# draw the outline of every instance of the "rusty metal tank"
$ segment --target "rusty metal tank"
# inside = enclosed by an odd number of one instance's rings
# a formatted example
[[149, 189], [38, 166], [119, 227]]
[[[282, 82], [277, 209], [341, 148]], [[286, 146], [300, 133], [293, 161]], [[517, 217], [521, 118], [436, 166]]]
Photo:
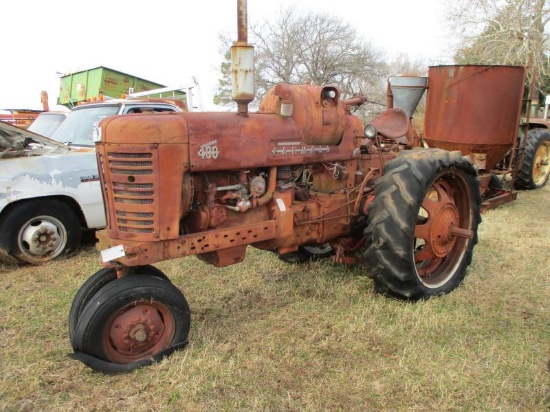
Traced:
[[428, 89], [424, 127], [424, 139], [429, 146], [449, 150], [458, 150], [471, 157], [473, 163], [483, 170], [493, 170], [496, 165], [511, 149], [517, 137], [525, 86], [526, 68], [521, 66], [455, 65], [429, 66]]

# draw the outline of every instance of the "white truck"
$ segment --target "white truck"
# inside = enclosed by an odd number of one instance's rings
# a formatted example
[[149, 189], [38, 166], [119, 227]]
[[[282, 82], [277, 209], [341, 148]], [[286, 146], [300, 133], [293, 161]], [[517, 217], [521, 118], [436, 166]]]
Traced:
[[49, 139], [43, 136], [0, 122], [0, 261], [12, 264], [40, 264], [56, 259], [69, 257], [77, 252], [81, 241], [82, 229], [98, 229], [104, 227], [106, 222], [92, 132], [101, 119], [113, 115], [153, 112], [177, 112], [186, 111], [187, 107], [181, 100], [173, 99], [134, 98], [116, 99], [82, 105], [75, 108]]

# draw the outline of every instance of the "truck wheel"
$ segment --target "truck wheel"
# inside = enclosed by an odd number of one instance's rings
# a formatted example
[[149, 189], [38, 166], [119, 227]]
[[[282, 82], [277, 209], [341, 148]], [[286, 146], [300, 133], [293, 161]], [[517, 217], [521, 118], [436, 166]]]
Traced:
[[38, 265], [55, 259], [66, 258], [76, 253], [81, 241], [81, 229], [79, 220], [72, 208], [65, 203], [54, 199], [47, 199], [22, 203], [13, 207], [3, 218], [0, 227], [0, 247], [4, 249], [7, 254], [12, 256], [22, 263]]
[[527, 136], [527, 140], [524, 154], [522, 164], [517, 173], [515, 183], [515, 189], [539, 189], [545, 186], [549, 178], [550, 172], [550, 167], [549, 163], [550, 157], [550, 134], [548, 130], [538, 128], [529, 130]]
[[364, 232], [368, 246], [364, 253], [368, 266], [368, 275], [374, 280], [376, 289], [380, 292], [408, 299], [421, 299], [450, 292], [460, 284], [466, 273], [466, 268], [471, 262], [473, 248], [477, 241], [477, 228], [480, 221], [480, 206], [481, 200], [476, 173], [471, 163], [458, 152], [449, 152], [437, 149], [405, 151], [398, 157], [388, 163], [384, 174], [376, 183], [374, 200], [368, 209], [368, 225]]
[[300, 247], [297, 251], [279, 255], [279, 258], [285, 262], [290, 263], [302, 263], [313, 260], [321, 259], [329, 256], [333, 254], [334, 252], [330, 244], [326, 243], [321, 245], [309, 245]]
[[[103, 268], [95, 273], [89, 278], [84, 283], [80, 288], [74, 298], [69, 313], [69, 333], [70, 341], [73, 342], [74, 332], [78, 323], [79, 318], [84, 308], [93, 296], [101, 289], [111, 282], [117, 279], [116, 268]], [[125, 276], [140, 275], [144, 275], [155, 276], [169, 281], [168, 277], [161, 271], [153, 266], [149, 265], [130, 268], [131, 272]]]
[[187, 340], [190, 327], [190, 310], [187, 302], [181, 291], [168, 281], [155, 276], [141, 275], [143, 276], [127, 276], [107, 284], [94, 295], [83, 309], [71, 343], [74, 351], [116, 364], [138, 364], [142, 361], [153, 358], [160, 353], [164, 353], [172, 347], [177, 347]]

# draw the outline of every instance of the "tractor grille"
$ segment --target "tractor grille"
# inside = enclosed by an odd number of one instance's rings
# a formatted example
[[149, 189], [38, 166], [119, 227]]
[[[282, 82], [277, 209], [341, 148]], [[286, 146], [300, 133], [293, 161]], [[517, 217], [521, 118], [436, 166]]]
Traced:
[[109, 199], [110, 218], [115, 221], [109, 222], [111, 229], [115, 229], [121, 236], [125, 233], [131, 235], [156, 233], [156, 207], [155, 195], [157, 190], [154, 169], [158, 170], [156, 152], [128, 152], [110, 151], [108, 147], [105, 151], [107, 160], [106, 169], [110, 182], [105, 186], [109, 188], [106, 198]]

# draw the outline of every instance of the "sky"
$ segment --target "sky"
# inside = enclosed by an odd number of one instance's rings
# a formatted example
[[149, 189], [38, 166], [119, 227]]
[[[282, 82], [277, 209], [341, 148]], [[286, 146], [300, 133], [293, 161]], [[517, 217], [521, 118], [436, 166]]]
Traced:
[[[97, 0], [85, 3], [79, 0], [29, 0], [25, 2], [9, 1], [2, 5], [2, 23], [0, 27], [0, 39], [2, 46], [0, 61], [0, 109], [41, 109], [40, 91], [48, 91], [50, 110], [56, 104], [60, 86], [58, 74], [66, 74], [101, 66], [168, 86], [191, 85], [193, 76], [198, 80], [203, 110], [217, 110], [211, 101], [217, 85], [222, 58], [219, 37], [222, 33], [237, 33], [237, 0], [161, 0], [157, 2], [142, 2], [123, 0]], [[442, 0], [387, 0], [247, 0], [248, 24], [274, 19], [281, 10], [293, 7], [299, 11], [326, 12], [340, 18], [351, 25], [359, 35], [374, 46], [390, 54], [407, 53], [412, 59], [426, 61], [430, 64], [450, 64], [450, 55], [445, 32]]]

